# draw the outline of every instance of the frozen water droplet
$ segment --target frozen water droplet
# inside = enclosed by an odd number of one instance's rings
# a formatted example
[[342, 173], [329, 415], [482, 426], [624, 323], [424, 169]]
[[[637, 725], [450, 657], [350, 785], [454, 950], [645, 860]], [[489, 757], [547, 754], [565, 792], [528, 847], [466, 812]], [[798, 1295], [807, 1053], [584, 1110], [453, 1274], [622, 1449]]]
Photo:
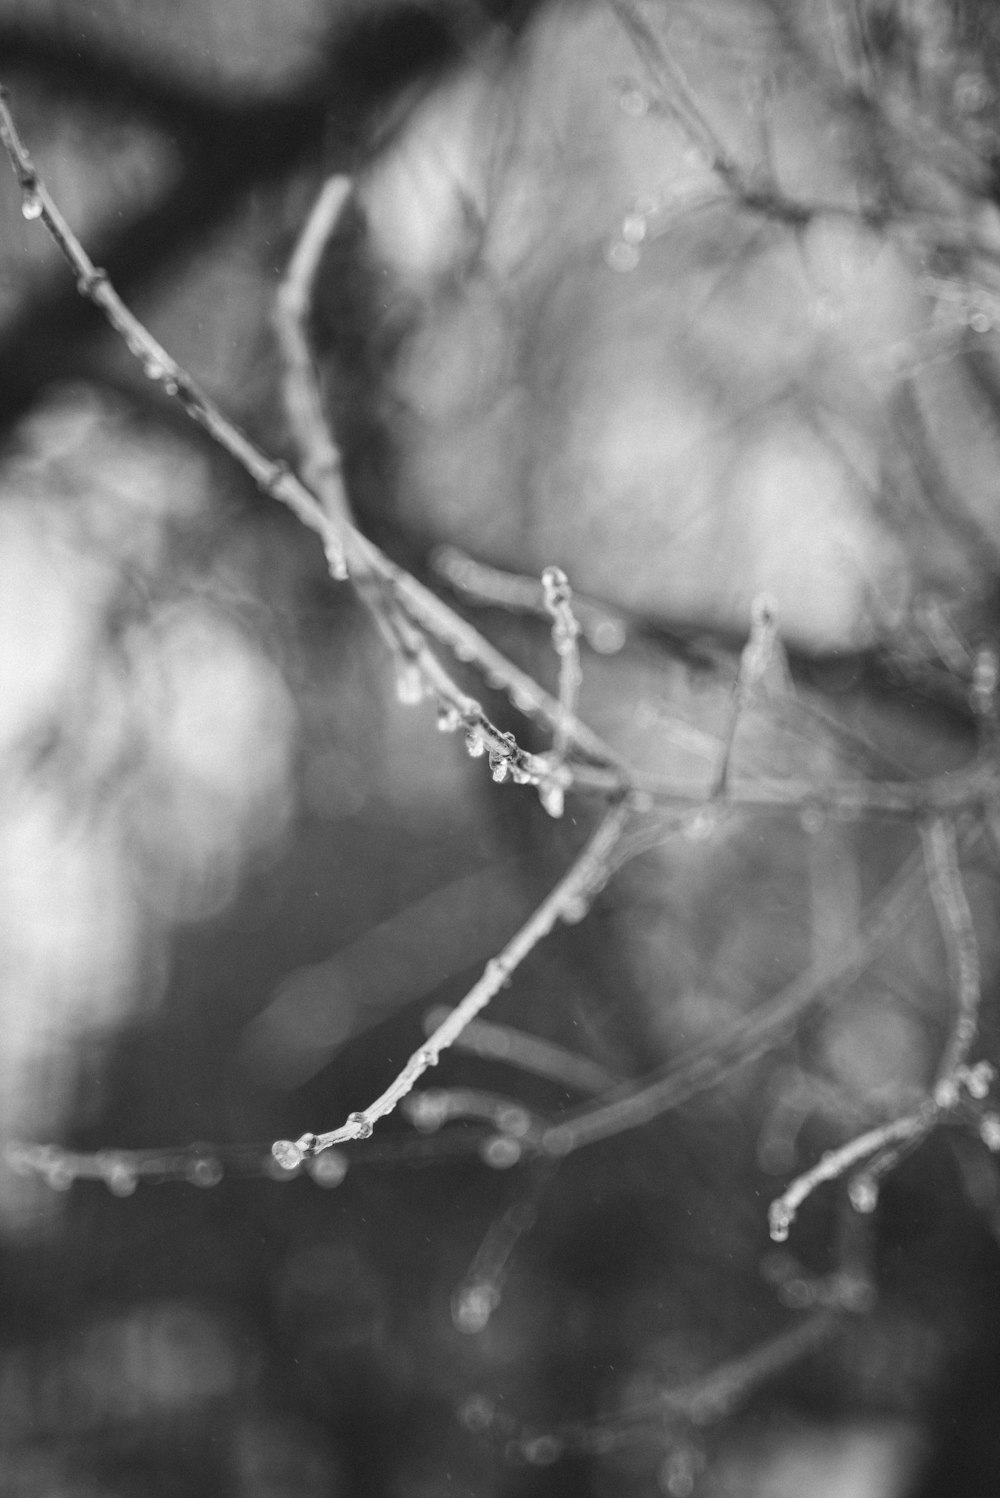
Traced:
[[373, 1130], [373, 1125], [363, 1112], [351, 1112], [346, 1121], [348, 1126], [352, 1129], [354, 1138], [365, 1139], [371, 1137]]
[[780, 1243], [787, 1241], [790, 1227], [793, 1217], [791, 1210], [786, 1206], [783, 1199], [779, 1199], [772, 1203], [769, 1212], [769, 1230], [772, 1241]]
[[143, 361], [143, 371], [147, 378], [153, 381], [157, 381], [163, 380], [167, 373], [167, 369], [159, 360], [154, 357], [149, 357]]
[[992, 1153], [1000, 1153], [1000, 1115], [991, 1112], [984, 1115], [980, 1121], [979, 1130], [980, 1136], [983, 1142]]
[[497, 1135], [485, 1140], [480, 1148], [480, 1156], [484, 1163], [495, 1169], [508, 1169], [518, 1163], [522, 1155], [522, 1148], [518, 1141], [506, 1135]]
[[424, 690], [421, 674], [415, 665], [407, 663], [400, 667], [397, 674], [396, 689], [397, 700], [403, 705], [410, 706], [419, 704], [423, 700]]
[[329, 1149], [317, 1155], [307, 1162], [307, 1170], [316, 1184], [327, 1189], [335, 1188], [345, 1179], [348, 1169], [348, 1159], [340, 1152], [334, 1149]]
[[204, 1189], [209, 1189], [219, 1184], [223, 1178], [223, 1169], [220, 1161], [213, 1156], [205, 1155], [191, 1161], [187, 1169], [187, 1179], [194, 1185]]
[[461, 726], [462, 721], [461, 716], [456, 708], [447, 704], [442, 704], [438, 709], [436, 726], [439, 732], [448, 733], [457, 731]]
[[134, 1167], [121, 1157], [102, 1162], [102, 1174], [109, 1191], [116, 1196], [124, 1198], [133, 1195], [137, 1188], [138, 1180]]
[[619, 97], [619, 106], [623, 112], [633, 118], [640, 118], [647, 114], [649, 109], [649, 100], [646, 94], [636, 85], [629, 85], [623, 89]]
[[978, 1101], [984, 1100], [988, 1095], [996, 1074], [995, 1070], [989, 1062], [981, 1061], [968, 1070], [965, 1080], [967, 1090], [970, 1096]]
[[546, 1434], [537, 1437], [525, 1439], [522, 1445], [522, 1455], [528, 1464], [536, 1466], [548, 1466], [556, 1462], [562, 1454], [563, 1444], [556, 1435]]
[[447, 1116], [447, 1104], [441, 1092], [428, 1090], [429, 1091], [414, 1093], [404, 1100], [403, 1107], [411, 1123], [419, 1130], [427, 1133], [436, 1132], [444, 1122]]
[[581, 896], [568, 898], [564, 903], [560, 912], [560, 917], [563, 923], [569, 925], [575, 925], [583, 921], [588, 912], [588, 902]]
[[21, 210], [24, 220], [34, 221], [40, 218], [43, 212], [43, 202], [36, 187], [25, 187], [22, 197]]
[[489, 756], [489, 765], [492, 778], [496, 783], [503, 783], [508, 779], [511, 769], [510, 763], [506, 756], [493, 752]]
[[477, 727], [472, 727], [467, 730], [466, 737], [466, 749], [471, 758], [480, 758], [485, 752], [486, 747], [480, 731]]
[[286, 1171], [294, 1171], [300, 1166], [304, 1158], [304, 1153], [297, 1143], [290, 1140], [284, 1139], [275, 1142], [272, 1146], [271, 1152], [274, 1159], [281, 1168]]
[[646, 238], [648, 226], [645, 217], [637, 213], [633, 213], [626, 216], [621, 227], [621, 236], [627, 245], [635, 246], [642, 243]]
[[493, 1311], [499, 1303], [500, 1295], [496, 1286], [488, 1283], [473, 1283], [461, 1287], [454, 1297], [452, 1308], [453, 1322], [458, 1330], [468, 1335], [476, 1334], [485, 1328]]
[[711, 838], [715, 832], [718, 824], [718, 815], [714, 808], [706, 806], [699, 809], [688, 817], [683, 827], [683, 835], [686, 841], [693, 843], [705, 842]]
[[489, 1429], [495, 1417], [495, 1407], [492, 1401], [483, 1395], [479, 1394], [468, 1397], [462, 1405], [459, 1412], [459, 1421], [468, 1432], [479, 1434]]
[[822, 831], [826, 823], [826, 813], [821, 807], [805, 805], [801, 810], [799, 816], [801, 825], [804, 832], [810, 835], [815, 835]]
[[873, 1213], [877, 1207], [879, 1194], [877, 1185], [871, 1177], [866, 1175], [859, 1175], [850, 1182], [848, 1189], [848, 1195], [852, 1206], [856, 1212], [866, 1215]]
[[559, 819], [563, 816], [565, 804], [565, 795], [562, 787], [554, 781], [549, 781], [541, 784], [539, 788], [539, 795], [542, 807], [549, 816], [555, 819]]
[[76, 1173], [72, 1166], [65, 1158], [58, 1156], [50, 1161], [44, 1168], [44, 1174], [46, 1181], [50, 1188], [60, 1191], [65, 1191], [70, 1189], [76, 1178]]
[[640, 261], [640, 253], [637, 247], [622, 240], [615, 240], [607, 247], [605, 258], [610, 268], [620, 273], [627, 273], [633, 271], [638, 265]]

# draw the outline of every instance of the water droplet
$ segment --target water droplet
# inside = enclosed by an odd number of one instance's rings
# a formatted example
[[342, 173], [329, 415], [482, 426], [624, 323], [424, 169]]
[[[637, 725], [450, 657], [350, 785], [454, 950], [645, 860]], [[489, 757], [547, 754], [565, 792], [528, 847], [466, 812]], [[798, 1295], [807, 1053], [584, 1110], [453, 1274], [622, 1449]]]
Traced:
[[525, 1439], [522, 1444], [522, 1454], [527, 1463], [536, 1466], [548, 1466], [556, 1462], [562, 1454], [563, 1444], [556, 1435], [546, 1434], [537, 1437]]
[[422, 701], [424, 694], [424, 684], [419, 669], [411, 663], [405, 663], [398, 668], [396, 684], [396, 693], [398, 701], [404, 706], [413, 706], [418, 704]]
[[626, 216], [621, 227], [621, 236], [626, 244], [634, 246], [642, 243], [646, 238], [648, 227], [645, 217], [635, 212]]
[[496, 783], [504, 783], [508, 778], [512, 767], [507, 757], [494, 751], [489, 755], [489, 765], [492, 778]]
[[466, 733], [466, 749], [471, 758], [480, 758], [485, 752], [486, 746], [478, 727], [470, 727]]
[[582, 895], [565, 900], [560, 911], [560, 918], [565, 925], [576, 925], [584, 920], [588, 912], [589, 906], [587, 901]]
[[981, 334], [985, 334], [991, 331], [993, 327], [993, 321], [989, 314], [982, 310], [972, 311], [968, 318], [968, 325], [972, 331]]
[[113, 1195], [124, 1198], [133, 1195], [137, 1188], [138, 1178], [135, 1169], [127, 1160], [121, 1157], [103, 1156], [99, 1160], [102, 1176], [109, 1190]]
[[627, 628], [623, 620], [610, 619], [602, 619], [588, 629], [588, 639], [593, 649], [601, 654], [617, 654], [623, 649], [627, 639]]
[[787, 1241], [793, 1214], [780, 1198], [771, 1204], [769, 1211], [769, 1230], [772, 1241], [780, 1243]]
[[619, 97], [619, 106], [624, 113], [633, 118], [640, 118], [646, 115], [649, 109], [649, 98], [638, 86], [630, 85], [623, 89]]
[[59, 1156], [54, 1158], [45, 1165], [43, 1171], [46, 1181], [50, 1188], [59, 1191], [65, 1191], [70, 1189], [76, 1178], [76, 1173], [71, 1164], [63, 1157]]
[[346, 1121], [347, 1125], [352, 1129], [354, 1138], [365, 1139], [371, 1137], [373, 1130], [373, 1125], [363, 1112], [351, 1112]]
[[496, 1115], [498, 1127], [506, 1134], [515, 1138], [522, 1138], [529, 1132], [531, 1125], [530, 1115], [525, 1108], [515, 1104], [509, 1104], [501, 1108]]
[[707, 842], [714, 834], [718, 825], [718, 815], [714, 808], [705, 806], [699, 809], [686, 819], [683, 828], [683, 835], [686, 841], [693, 843]]
[[191, 1161], [187, 1168], [186, 1175], [191, 1184], [203, 1189], [209, 1189], [219, 1184], [223, 1178], [223, 1169], [220, 1161], [216, 1157], [206, 1155]]
[[984, 1100], [988, 1095], [996, 1074], [995, 1069], [989, 1062], [981, 1061], [967, 1071], [965, 1079], [966, 1087], [970, 1096], [979, 1101]]
[[826, 813], [821, 807], [805, 805], [801, 808], [799, 815], [800, 823], [804, 832], [810, 835], [815, 835], [822, 831], [826, 823]]
[[271, 1154], [281, 1169], [290, 1172], [296, 1170], [301, 1164], [304, 1158], [304, 1153], [298, 1144], [290, 1140], [284, 1139], [275, 1142], [271, 1149]]
[[167, 374], [167, 369], [165, 365], [155, 357], [147, 357], [143, 363], [143, 371], [147, 378], [157, 382], [165, 378]]
[[475, 1283], [462, 1286], [453, 1299], [452, 1312], [453, 1321], [456, 1329], [465, 1334], [473, 1335], [483, 1330], [489, 1322], [490, 1317], [500, 1301], [500, 1293], [495, 1285], [487, 1283]]
[[849, 1183], [848, 1196], [851, 1204], [855, 1211], [861, 1214], [868, 1215], [874, 1212], [878, 1204], [879, 1194], [877, 1185], [871, 1177], [866, 1175], [859, 1175]]
[[636, 246], [621, 240], [616, 240], [609, 245], [605, 254], [606, 261], [610, 268], [620, 273], [627, 273], [633, 271], [638, 265], [640, 261], [640, 252]]
[[984, 1115], [980, 1121], [979, 1130], [980, 1136], [983, 1142], [992, 1153], [1000, 1153], [1000, 1115], [991, 1112]]
[[318, 1186], [328, 1189], [336, 1188], [345, 1178], [348, 1170], [348, 1159], [340, 1152], [333, 1148], [320, 1153], [307, 1162], [307, 1171]]
[[471, 1433], [480, 1434], [489, 1429], [495, 1417], [495, 1407], [492, 1401], [482, 1394], [476, 1394], [464, 1401], [459, 1412], [459, 1419], [464, 1428]]
[[563, 816], [565, 805], [565, 796], [562, 786], [553, 781], [543, 782], [539, 787], [539, 795], [542, 807], [547, 814], [557, 820]]
[[480, 1148], [480, 1156], [484, 1163], [494, 1169], [507, 1169], [517, 1164], [522, 1155], [522, 1147], [516, 1140], [506, 1135], [496, 1135], [484, 1141]]
[[411, 1123], [420, 1131], [428, 1133], [437, 1131], [445, 1121], [447, 1114], [447, 1104], [444, 1094], [438, 1091], [413, 1092], [403, 1103], [404, 1110]]
[[438, 731], [444, 733], [456, 732], [461, 726], [462, 722], [461, 714], [456, 708], [448, 704], [441, 704], [438, 709], [436, 724]]
[[25, 187], [22, 197], [21, 210], [24, 220], [34, 221], [40, 218], [43, 212], [43, 203], [37, 188], [31, 187]]

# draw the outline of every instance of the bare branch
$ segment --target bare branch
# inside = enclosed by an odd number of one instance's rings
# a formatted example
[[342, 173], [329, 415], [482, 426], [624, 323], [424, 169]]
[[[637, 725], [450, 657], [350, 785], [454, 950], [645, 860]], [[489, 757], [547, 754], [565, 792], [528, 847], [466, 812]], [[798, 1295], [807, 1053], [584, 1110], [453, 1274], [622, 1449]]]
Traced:
[[420, 1049], [413, 1053], [389, 1087], [363, 1111], [351, 1113], [343, 1125], [322, 1135], [307, 1133], [297, 1141], [281, 1140], [273, 1146], [275, 1157], [284, 1168], [294, 1168], [300, 1161], [341, 1142], [370, 1137], [375, 1122], [393, 1111], [428, 1068], [433, 1067], [466, 1027], [492, 1000], [535, 946], [564, 918], [578, 919], [581, 903], [585, 908], [608, 877], [609, 861], [629, 819], [631, 805], [625, 800], [610, 808], [575, 862], [512, 940], [487, 964], [482, 977], [439, 1025]]

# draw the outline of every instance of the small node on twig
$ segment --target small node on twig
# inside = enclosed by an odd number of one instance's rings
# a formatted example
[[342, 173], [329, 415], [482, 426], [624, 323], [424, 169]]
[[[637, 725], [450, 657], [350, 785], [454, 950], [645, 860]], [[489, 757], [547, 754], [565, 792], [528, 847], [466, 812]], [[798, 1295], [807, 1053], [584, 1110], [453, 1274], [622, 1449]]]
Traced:
[[348, 1115], [346, 1125], [351, 1131], [352, 1137], [358, 1139], [366, 1139], [372, 1136], [374, 1125], [365, 1113], [358, 1111]]

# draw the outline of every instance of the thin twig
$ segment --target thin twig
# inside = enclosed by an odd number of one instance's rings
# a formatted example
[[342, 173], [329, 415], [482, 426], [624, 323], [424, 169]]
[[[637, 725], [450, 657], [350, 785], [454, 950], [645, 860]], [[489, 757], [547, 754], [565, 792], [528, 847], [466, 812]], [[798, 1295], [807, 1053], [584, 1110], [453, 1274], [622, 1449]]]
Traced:
[[[769, 1211], [770, 1237], [776, 1242], [784, 1242], [801, 1205], [819, 1185], [838, 1178], [862, 1160], [895, 1143], [922, 1138], [938, 1113], [933, 1101], [916, 1112], [896, 1119], [872, 1129], [834, 1150], [826, 1152], [812, 1168], [796, 1178], [783, 1194], [772, 1202]], [[872, 1210], [876, 1200], [859, 1193], [853, 1204], [860, 1210]]]
[[952, 820], [938, 817], [920, 829], [929, 890], [946, 949], [955, 999], [955, 1014], [948, 1040], [939, 1063], [934, 1092], [946, 1105], [957, 1085], [956, 1078], [976, 1036], [981, 992], [980, 960], [973, 918], [961, 876], [955, 827]]
[[727, 790], [730, 763], [740, 719], [749, 708], [780, 644], [777, 634], [777, 610], [773, 599], [766, 595], [758, 595], [751, 604], [751, 626], [749, 638], [741, 654], [736, 681], [733, 687], [723, 749], [712, 795], [713, 799], [724, 796]]
[[386, 1090], [364, 1110], [351, 1113], [341, 1127], [322, 1134], [305, 1133], [298, 1141], [280, 1140], [273, 1147], [275, 1158], [288, 1170], [319, 1151], [349, 1140], [369, 1137], [377, 1120], [391, 1113], [429, 1067], [436, 1065], [442, 1052], [451, 1046], [469, 1022], [488, 1005], [531, 951], [567, 913], [574, 919], [581, 904], [587, 905], [607, 879], [609, 860], [625, 828], [632, 808], [626, 799], [608, 810], [598, 827], [569, 870], [510, 942], [487, 965], [481, 978], [407, 1062]]

